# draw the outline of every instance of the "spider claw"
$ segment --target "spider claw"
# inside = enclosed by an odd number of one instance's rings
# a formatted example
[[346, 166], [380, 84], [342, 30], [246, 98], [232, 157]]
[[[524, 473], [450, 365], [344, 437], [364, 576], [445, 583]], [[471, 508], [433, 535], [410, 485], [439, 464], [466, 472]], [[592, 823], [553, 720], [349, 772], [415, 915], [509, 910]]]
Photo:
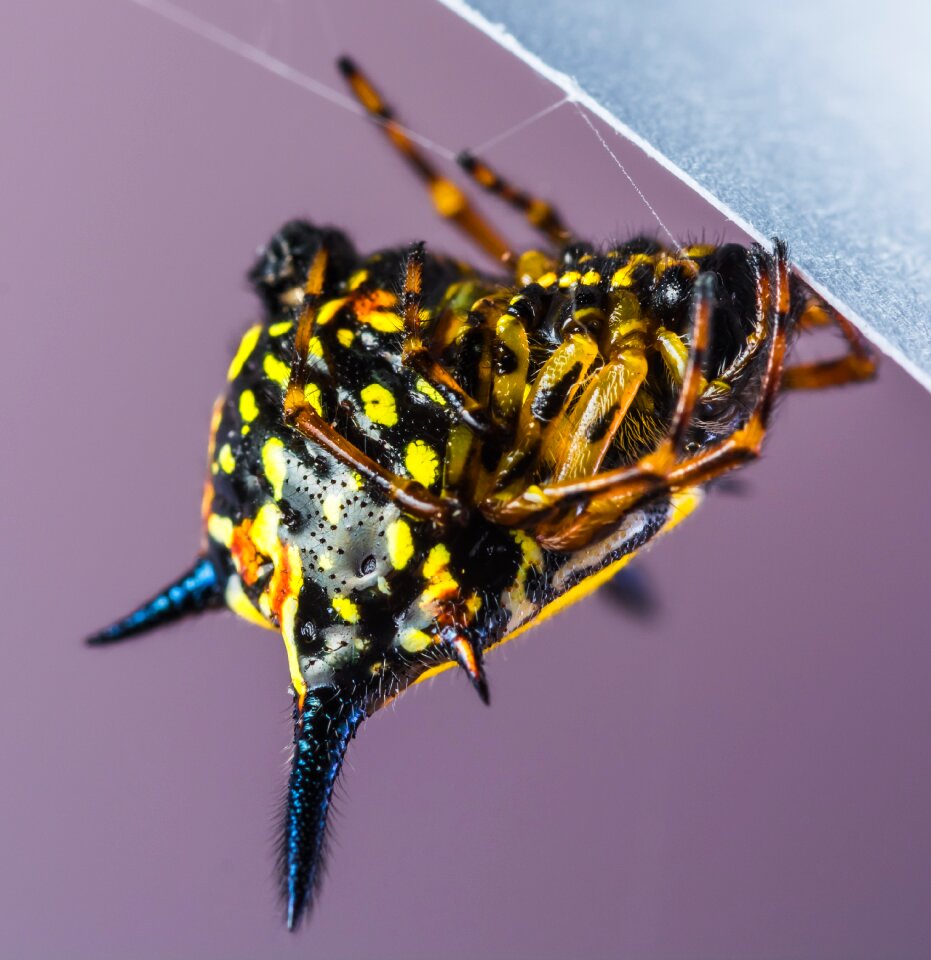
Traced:
[[449, 641], [453, 656], [458, 664], [467, 674], [477, 694], [485, 705], [489, 705], [490, 699], [488, 685], [480, 653], [471, 640], [461, 635], [459, 635]]

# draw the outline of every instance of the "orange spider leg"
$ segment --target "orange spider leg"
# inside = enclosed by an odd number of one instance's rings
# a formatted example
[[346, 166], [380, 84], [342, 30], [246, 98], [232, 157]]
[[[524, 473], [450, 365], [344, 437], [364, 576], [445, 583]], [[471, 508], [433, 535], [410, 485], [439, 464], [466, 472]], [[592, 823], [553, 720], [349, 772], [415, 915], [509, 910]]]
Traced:
[[490, 426], [481, 405], [466, 392], [432, 354], [423, 341], [420, 314], [424, 263], [425, 259], [424, 244], [420, 242], [412, 245], [408, 254], [403, 291], [400, 304], [404, 321], [406, 338], [402, 351], [402, 361], [413, 368], [441, 394], [450, 406], [470, 428], [480, 433], [486, 433]]
[[427, 187], [438, 214], [455, 223], [469, 238], [494, 259], [510, 263], [513, 257], [510, 247], [499, 235], [489, 222], [474, 208], [465, 194], [455, 183], [443, 176], [416, 146], [395, 119], [392, 111], [385, 103], [367, 78], [349, 57], [342, 57], [337, 63], [355, 95], [368, 114], [380, 124], [391, 142]]
[[560, 215], [550, 203], [515, 187], [493, 170], [484, 162], [467, 151], [463, 151], [457, 158], [457, 162], [470, 176], [477, 183], [490, 193], [501, 198], [510, 206], [523, 214], [528, 222], [552, 241], [556, 246], [563, 246], [571, 240], [573, 234], [564, 223]]
[[848, 346], [847, 353], [838, 358], [824, 361], [796, 364], [787, 368], [783, 373], [782, 384], [783, 389], [819, 389], [872, 379], [876, 375], [877, 363], [875, 353], [866, 339], [845, 317], [812, 298], [798, 319], [799, 326], [804, 329], [836, 323]]

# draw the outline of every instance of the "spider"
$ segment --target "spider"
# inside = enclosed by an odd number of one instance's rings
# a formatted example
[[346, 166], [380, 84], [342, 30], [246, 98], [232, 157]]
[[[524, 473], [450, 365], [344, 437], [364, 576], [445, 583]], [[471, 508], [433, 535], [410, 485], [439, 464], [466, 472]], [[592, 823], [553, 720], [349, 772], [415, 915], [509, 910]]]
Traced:
[[[281, 883], [289, 929], [308, 914], [320, 869], [328, 809], [346, 749], [362, 721], [411, 685], [458, 663], [486, 704], [489, 697], [484, 654], [612, 578], [639, 549], [697, 507], [705, 484], [758, 457], [779, 390], [820, 388], [871, 377], [875, 366], [870, 349], [856, 329], [811, 292], [790, 268], [785, 246], [694, 245], [674, 250], [642, 236], [604, 250], [578, 240], [552, 205], [515, 187], [474, 155], [460, 155], [460, 165], [475, 183], [522, 213], [546, 241], [542, 248], [516, 254], [455, 183], [440, 174], [410, 140], [367, 78], [345, 57], [339, 65], [353, 92], [425, 185], [438, 212], [502, 265], [496, 275], [427, 251], [422, 242], [361, 257], [343, 232], [296, 219], [273, 236], [249, 275], [266, 315], [246, 332], [229, 368], [227, 390], [214, 407], [203, 508], [204, 545], [192, 568], [136, 611], [88, 640], [109, 644], [188, 614], [223, 605], [284, 638], [294, 698], [294, 740], [281, 850]], [[839, 327], [848, 351], [837, 359], [784, 367], [787, 346], [797, 332], [828, 324]]]

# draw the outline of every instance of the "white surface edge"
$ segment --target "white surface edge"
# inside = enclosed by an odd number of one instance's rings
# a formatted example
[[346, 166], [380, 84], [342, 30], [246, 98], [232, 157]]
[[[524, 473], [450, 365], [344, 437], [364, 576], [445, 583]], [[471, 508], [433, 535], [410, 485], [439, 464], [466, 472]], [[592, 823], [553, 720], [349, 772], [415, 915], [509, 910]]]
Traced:
[[[461, 0], [437, 0], [443, 5], [481, 31], [524, 62], [537, 73], [563, 91], [570, 101], [581, 104], [697, 193], [711, 205], [757, 241], [768, 246], [769, 240], [727, 205], [696, 181], [585, 91], [574, 77], [553, 68], [529, 50], [500, 23], [493, 22]], [[796, 266], [796, 270], [815, 291], [855, 324], [881, 352], [893, 360], [927, 389], [931, 392], [931, 376], [918, 366], [905, 354], [841, 299], [813, 280], [807, 273]]]

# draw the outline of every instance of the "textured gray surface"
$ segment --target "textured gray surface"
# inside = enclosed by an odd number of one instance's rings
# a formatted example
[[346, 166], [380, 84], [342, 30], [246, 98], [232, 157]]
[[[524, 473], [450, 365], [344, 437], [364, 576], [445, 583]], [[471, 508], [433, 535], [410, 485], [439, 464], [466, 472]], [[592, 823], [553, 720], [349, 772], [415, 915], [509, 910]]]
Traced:
[[[672, 0], [655, 9], [609, 0], [470, 0], [468, 7], [504, 29], [517, 43], [555, 70], [568, 75], [603, 108], [602, 116], [626, 127], [759, 235], [787, 237], [797, 264], [881, 346], [931, 386], [931, 200], [926, 182], [931, 160], [931, 61], [926, 54], [931, 35], [931, 11], [913, 0], [891, 0], [882, 4], [820, 0], [816, 4], [778, 5], [720, 2], [709, 5]], [[469, 14], [460, 0], [441, 0], [459, 13]]]

